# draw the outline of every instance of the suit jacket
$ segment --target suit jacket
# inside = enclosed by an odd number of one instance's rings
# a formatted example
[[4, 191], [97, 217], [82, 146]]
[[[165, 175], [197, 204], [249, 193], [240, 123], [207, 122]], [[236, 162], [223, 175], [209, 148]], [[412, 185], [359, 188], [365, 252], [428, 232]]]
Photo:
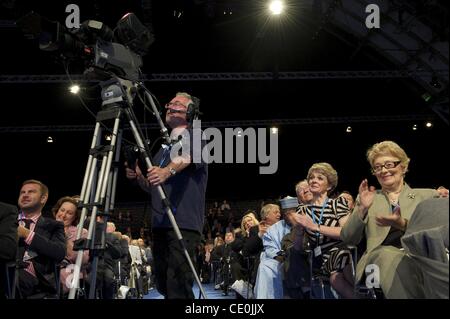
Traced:
[[17, 228], [18, 224], [17, 220], [18, 212], [16, 207], [14, 206], [3, 203], [0, 202], [0, 299], [4, 298], [6, 291], [6, 285], [7, 281], [6, 274], [6, 267], [7, 262], [15, 260], [17, 245], [18, 238], [17, 237]]
[[18, 215], [18, 211], [16, 207], [11, 205], [5, 204], [0, 202], [0, 261], [5, 261], [14, 260], [16, 255], [17, 240], [17, 231], [18, 223], [17, 219]]
[[401, 241], [404, 249], [417, 265], [421, 271], [424, 281], [424, 288], [425, 298], [439, 299], [449, 299], [449, 263], [447, 251], [449, 244], [449, 198], [433, 198], [424, 201], [418, 205], [408, 224], [407, 230]]
[[[386, 195], [377, 189], [373, 203], [369, 209], [363, 221], [354, 210], [341, 230], [341, 239], [345, 244], [352, 245], [357, 245], [362, 239], [364, 234], [366, 235], [367, 245], [366, 251], [357, 264], [356, 277], [358, 281], [362, 278], [370, 253], [382, 244], [389, 232], [390, 227], [381, 227], [376, 225], [375, 216], [388, 216], [391, 212], [391, 205], [389, 200]], [[399, 201], [401, 216], [409, 220], [417, 205], [424, 200], [430, 198], [439, 196], [437, 191], [432, 189], [412, 189], [406, 183], [403, 189], [399, 196]], [[392, 272], [396, 270], [394, 266], [386, 271]]]
[[54, 277], [55, 265], [63, 260], [66, 254], [66, 243], [65, 239], [64, 226], [61, 222], [41, 216], [38, 220], [34, 230], [35, 234], [31, 243], [28, 249], [30, 255], [37, 254], [32, 260], [35, 271], [41, 285], [47, 290], [50, 288], [54, 288]]

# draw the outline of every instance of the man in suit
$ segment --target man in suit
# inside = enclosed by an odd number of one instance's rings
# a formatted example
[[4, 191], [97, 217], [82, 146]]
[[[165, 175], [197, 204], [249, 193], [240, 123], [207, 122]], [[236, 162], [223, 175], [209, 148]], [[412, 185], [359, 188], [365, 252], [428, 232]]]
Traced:
[[17, 208], [11, 205], [0, 202], [0, 272], [0, 299], [5, 297], [6, 292], [7, 282], [5, 276], [6, 273], [4, 269], [5, 269], [7, 263], [15, 260], [17, 245]]
[[66, 249], [64, 229], [64, 225], [60, 222], [42, 216], [42, 210], [46, 203], [48, 198], [48, 187], [41, 182], [36, 180], [27, 180], [22, 185], [19, 196], [18, 203], [20, 210], [18, 218], [19, 222], [17, 229], [19, 240], [19, 246], [17, 251], [18, 271], [18, 284], [20, 297], [25, 298], [40, 293], [56, 293], [55, 278], [55, 265], [63, 260], [66, 253]]

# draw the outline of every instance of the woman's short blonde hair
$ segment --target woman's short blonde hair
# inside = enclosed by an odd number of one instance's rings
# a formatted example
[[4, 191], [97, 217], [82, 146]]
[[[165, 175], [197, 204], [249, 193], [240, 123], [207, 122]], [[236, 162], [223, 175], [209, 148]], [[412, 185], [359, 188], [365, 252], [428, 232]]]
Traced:
[[338, 175], [336, 171], [330, 164], [325, 162], [320, 162], [322, 163], [316, 163], [312, 165], [308, 172], [307, 178], [308, 182], [312, 173], [317, 172], [322, 174], [326, 176], [328, 184], [330, 188], [328, 191], [328, 193], [332, 192], [336, 187], [338, 182]]
[[252, 211], [248, 211], [242, 218], [241, 223], [241, 229], [243, 234], [248, 234], [248, 233], [245, 229], [245, 220], [250, 218], [253, 221], [254, 225], [259, 225], [259, 222], [256, 217], [256, 213]]
[[374, 144], [371, 148], [368, 149], [367, 154], [367, 159], [371, 166], [373, 167], [375, 159], [380, 156], [390, 156], [397, 157], [401, 161], [401, 165], [407, 173], [410, 160], [405, 151], [396, 143], [392, 141], [384, 141], [379, 143]]

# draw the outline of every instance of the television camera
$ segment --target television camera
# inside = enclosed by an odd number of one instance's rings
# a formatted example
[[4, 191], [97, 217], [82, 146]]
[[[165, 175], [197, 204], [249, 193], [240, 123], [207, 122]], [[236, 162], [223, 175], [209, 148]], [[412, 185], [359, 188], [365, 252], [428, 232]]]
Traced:
[[58, 21], [51, 21], [35, 12], [30, 12], [15, 23], [23, 30], [26, 37], [33, 40], [38, 40], [40, 49], [46, 51], [55, 52], [67, 59], [72, 60], [83, 59], [86, 64], [85, 76], [104, 80], [111, 77], [111, 73], [121, 78], [135, 81], [139, 80], [139, 69], [142, 65], [142, 56], [148, 52], [150, 46], [154, 41], [154, 36], [151, 30], [142, 24], [134, 13], [128, 13], [121, 18], [113, 30], [103, 23], [95, 20], [88, 20], [82, 23], [80, 28], [69, 30]]

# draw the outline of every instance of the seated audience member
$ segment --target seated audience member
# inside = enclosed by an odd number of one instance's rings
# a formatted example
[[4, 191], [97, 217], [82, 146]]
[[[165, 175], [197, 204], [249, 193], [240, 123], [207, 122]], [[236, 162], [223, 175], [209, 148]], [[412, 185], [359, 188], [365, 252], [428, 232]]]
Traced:
[[257, 220], [255, 212], [251, 211], [249, 211], [245, 213], [246, 214], [242, 217], [241, 224], [241, 232], [244, 238], [246, 238], [250, 237], [250, 229], [255, 226], [259, 225], [259, 221]]
[[309, 205], [301, 205], [299, 209], [299, 214], [295, 216], [296, 222], [304, 228], [311, 248], [313, 265], [314, 272], [329, 277], [331, 286], [337, 291], [339, 295], [345, 298], [353, 298], [354, 294], [354, 290], [353, 277], [351, 265], [351, 254], [347, 249], [343, 248], [340, 239], [340, 232], [348, 217], [349, 211], [346, 199], [342, 197], [332, 199], [327, 196], [336, 188], [338, 179], [337, 173], [331, 165], [327, 163], [314, 163], [309, 170], [307, 178], [310, 191], [314, 195]]
[[[91, 261], [88, 265], [88, 279], [85, 281], [89, 295], [93, 294], [99, 298], [104, 299], [114, 299], [116, 294], [116, 281], [115, 274], [117, 271], [118, 263], [122, 255], [122, 248], [116, 231], [115, 224], [111, 222], [104, 223], [104, 217], [97, 216], [96, 220], [94, 245], [96, 249], [93, 251], [97, 254], [90, 254]], [[93, 292], [91, 285], [93, 278], [95, 264], [91, 259], [98, 257], [96, 272], [95, 290]], [[88, 224], [90, 218], [88, 218], [84, 224]], [[101, 240], [103, 236], [105, 240]]]
[[242, 248], [242, 242], [235, 240], [235, 236], [234, 232], [230, 231], [225, 234], [225, 243], [219, 246], [216, 253], [220, 258], [221, 263], [221, 267], [222, 285], [223, 295], [228, 295], [228, 291], [230, 286], [234, 281], [239, 280], [243, 278], [242, 258], [239, 252]]
[[309, 188], [309, 185], [307, 180], [303, 180], [299, 182], [298, 182], [295, 188], [296, 192], [297, 198], [299, 205], [305, 204], [309, 204], [312, 200], [313, 196]]
[[264, 248], [262, 239], [268, 228], [279, 221], [281, 216], [279, 206], [274, 204], [267, 204], [262, 207], [260, 212], [261, 220], [258, 225], [252, 226], [249, 231], [249, 237], [245, 240], [243, 248], [242, 253], [244, 257], [254, 257], [253, 265], [249, 271], [249, 279], [250, 284], [254, 285], [256, 281], [257, 274], [258, 268], [260, 261], [260, 256]]
[[[367, 246], [366, 251], [359, 261], [356, 268], [356, 281], [366, 282], [365, 273], [367, 265], [376, 264], [379, 270], [379, 285], [385, 297], [397, 299], [406, 298], [425, 298], [424, 285], [421, 271], [411, 257], [402, 250], [401, 240], [405, 233], [409, 221], [417, 205], [426, 199], [439, 196], [439, 192], [432, 189], [412, 189], [405, 183], [404, 178], [409, 166], [410, 160], [404, 150], [397, 143], [390, 141], [383, 141], [372, 146], [367, 152], [367, 158], [373, 173], [381, 186], [381, 190], [376, 190], [374, 186], [369, 186], [367, 179], [363, 180], [359, 187], [359, 192], [354, 209], [347, 222], [342, 229], [341, 238], [346, 244], [357, 245], [365, 235]], [[445, 195], [445, 188], [439, 191]]]
[[0, 299], [3, 299], [11, 291], [7, 291], [8, 285], [6, 273], [6, 268], [8, 263], [16, 261], [15, 260], [17, 248], [17, 228], [18, 224], [17, 220], [18, 212], [16, 207], [0, 202], [0, 273]]
[[[287, 198], [280, 201], [283, 211], [284, 219], [277, 222], [269, 227], [263, 237], [263, 241], [264, 251], [261, 253], [254, 292], [255, 291], [255, 299], [281, 299], [284, 297], [282, 277], [282, 270], [284, 259], [284, 253], [281, 246], [283, 237], [290, 232], [291, 229], [292, 215], [295, 215], [295, 209], [298, 203], [296, 198]], [[280, 212], [278, 207], [277, 211], [279, 216]]]
[[131, 265], [130, 282], [129, 286], [136, 289], [138, 298], [143, 298], [143, 283], [141, 271], [143, 265], [145, 261], [143, 259], [143, 255], [138, 245], [138, 240], [133, 240], [127, 236], [124, 237], [128, 240], [129, 251], [131, 258]]
[[402, 238], [402, 246], [421, 271], [423, 280], [424, 296], [428, 299], [449, 299], [449, 258], [448, 254], [449, 238], [449, 198], [432, 198], [423, 201], [417, 206], [409, 221], [405, 234]]
[[120, 259], [120, 263], [118, 263], [116, 272], [115, 273], [116, 277], [122, 286], [123, 285], [128, 286], [129, 282], [130, 275], [131, 269], [132, 258], [129, 251], [128, 236], [124, 235], [121, 234], [119, 241], [121, 253]]
[[[60, 198], [52, 209], [52, 213], [56, 220], [62, 222], [64, 225], [64, 229], [66, 240], [66, 255], [63, 262], [61, 262], [60, 279], [63, 291], [63, 293], [68, 293], [70, 289], [70, 284], [66, 281], [73, 272], [74, 266], [76, 262], [78, 251], [74, 251], [73, 249], [77, 234], [77, 226], [80, 220], [80, 212], [77, 207], [78, 201], [71, 197], [67, 196]], [[89, 251], [86, 249], [83, 253], [80, 275], [80, 279], [83, 279], [85, 268], [89, 260]], [[83, 228], [81, 238], [87, 238], [88, 233], [87, 229]]]
[[342, 191], [339, 195], [339, 197], [344, 197], [346, 200], [350, 211], [353, 210], [354, 206], [354, 199], [350, 192], [346, 191]]
[[220, 263], [220, 258], [221, 258], [218, 253], [219, 249], [219, 246], [223, 245], [224, 241], [222, 237], [218, 235], [219, 236], [216, 236], [213, 242], [213, 246], [210, 253], [210, 262], [212, 265], [213, 280], [215, 284], [215, 289], [219, 289], [221, 280], [219, 274], [220, 268], [221, 270]]
[[19, 262], [18, 277], [18, 291], [19, 297], [26, 298], [40, 293], [47, 294], [55, 294], [57, 290], [55, 274], [55, 265], [61, 262], [66, 254], [66, 247], [64, 229], [63, 224], [52, 219], [46, 218], [42, 216], [42, 210], [46, 203], [48, 198], [48, 188], [42, 182], [35, 180], [27, 180], [22, 185], [19, 196], [18, 203], [20, 210], [18, 218], [19, 222], [18, 230], [19, 244], [17, 256]]
[[[303, 244], [305, 235], [303, 227], [294, 221], [292, 227], [291, 232], [284, 236], [282, 243], [282, 248], [285, 252], [284, 273], [284, 282], [285, 298], [300, 299], [304, 299], [309, 298], [310, 282], [310, 272], [308, 260], [308, 256], [305, 252], [305, 247], [301, 246], [294, 246], [294, 242], [298, 241], [296, 245]], [[310, 191], [307, 179], [302, 181], [298, 182], [295, 188], [297, 196], [297, 200], [300, 205], [309, 205], [313, 199], [313, 195]], [[297, 236], [302, 238], [296, 240]]]

